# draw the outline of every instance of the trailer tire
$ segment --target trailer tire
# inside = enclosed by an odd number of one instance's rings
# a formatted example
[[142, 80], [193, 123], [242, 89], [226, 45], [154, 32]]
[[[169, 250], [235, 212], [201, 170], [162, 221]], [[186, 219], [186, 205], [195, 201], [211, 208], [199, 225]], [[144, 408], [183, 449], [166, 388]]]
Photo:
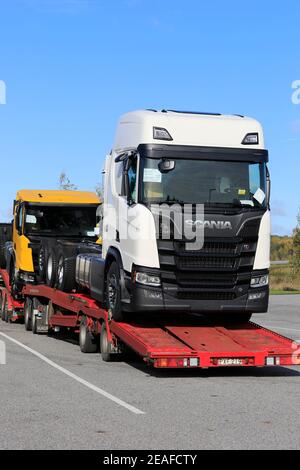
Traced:
[[110, 266], [107, 273], [106, 280], [106, 296], [107, 306], [110, 311], [112, 315], [112, 319], [116, 321], [116, 322], [120, 322], [124, 321], [124, 313], [122, 310], [121, 296], [120, 273], [119, 267], [117, 262], [113, 261]]
[[108, 340], [107, 330], [106, 327], [105, 323], [103, 323], [101, 328], [100, 339], [100, 348], [102, 359], [105, 362], [112, 362], [115, 355], [111, 353], [111, 344]]
[[37, 319], [33, 311], [32, 313], [32, 322], [31, 320], [32, 326], [32, 332], [35, 336], [36, 335], [38, 334], [37, 325]]
[[31, 331], [32, 329], [32, 320], [33, 304], [32, 300], [30, 298], [26, 298], [24, 308], [24, 322], [25, 330], [27, 331]]
[[97, 344], [94, 336], [90, 331], [87, 325], [86, 318], [87, 317], [83, 317], [80, 324], [79, 341], [80, 349], [82, 353], [89, 354], [96, 353], [97, 351]]
[[52, 248], [49, 252], [47, 258], [46, 279], [46, 284], [50, 287], [54, 287], [56, 282], [57, 266], [57, 255], [56, 250]]
[[4, 321], [7, 323], [9, 323], [10, 317], [9, 319], [8, 302], [7, 296], [5, 296], [3, 306], [3, 313]]
[[75, 256], [67, 258], [62, 249], [58, 254], [57, 260], [57, 267], [56, 284], [58, 289], [64, 292], [70, 292], [76, 288], [76, 258]]
[[3, 322], [4, 319], [3, 316], [3, 300], [4, 298], [2, 290], [0, 290], [0, 316]]

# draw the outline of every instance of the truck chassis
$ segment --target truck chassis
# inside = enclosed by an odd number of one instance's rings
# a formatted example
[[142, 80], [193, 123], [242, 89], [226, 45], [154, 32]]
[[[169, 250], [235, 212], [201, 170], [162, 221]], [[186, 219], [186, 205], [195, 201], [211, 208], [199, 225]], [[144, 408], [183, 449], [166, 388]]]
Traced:
[[100, 343], [103, 361], [120, 360], [127, 348], [132, 349], [148, 364], [156, 368], [199, 368], [203, 369], [221, 367], [255, 367], [300, 365], [300, 358], [295, 353], [294, 341], [252, 322], [241, 325], [214, 324], [196, 315], [167, 316], [163, 318], [156, 316], [138, 318], [132, 317], [128, 323], [118, 323], [111, 320], [109, 312], [101, 307], [97, 302], [82, 294], [68, 294], [43, 285], [26, 285], [22, 293], [24, 302], [14, 300], [11, 295], [8, 275], [5, 270], [0, 270], [2, 285], [0, 289], [0, 307], [2, 319], [8, 322], [24, 321], [24, 310], [30, 311], [30, 317], [25, 324], [35, 334], [45, 334], [65, 328], [79, 334], [80, 349], [86, 353], [96, 352]]

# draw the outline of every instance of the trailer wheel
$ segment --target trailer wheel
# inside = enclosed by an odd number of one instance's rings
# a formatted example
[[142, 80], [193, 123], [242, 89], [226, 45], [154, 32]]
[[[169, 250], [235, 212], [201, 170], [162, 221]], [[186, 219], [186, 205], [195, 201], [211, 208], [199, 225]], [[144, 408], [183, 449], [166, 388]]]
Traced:
[[124, 321], [124, 314], [122, 310], [121, 297], [120, 275], [120, 271], [117, 263], [114, 261], [109, 268], [106, 279], [106, 291], [107, 305], [109, 310], [111, 311], [113, 320], [120, 322]]
[[97, 344], [94, 336], [90, 331], [87, 325], [86, 317], [83, 317], [80, 324], [79, 341], [80, 349], [82, 353], [88, 353], [86, 354], [95, 353], [97, 350]]
[[111, 343], [108, 340], [108, 338], [106, 326], [104, 322], [102, 325], [100, 337], [100, 348], [102, 359], [105, 362], [110, 362], [113, 360], [114, 354], [111, 353], [112, 347]]
[[26, 299], [24, 307], [24, 320], [25, 330], [27, 331], [31, 331], [32, 329], [32, 321], [33, 305], [32, 301], [30, 298], [26, 298]]
[[47, 260], [46, 275], [46, 282], [49, 287], [55, 287], [57, 268], [57, 255], [55, 250], [53, 249], [52, 248], [48, 254]]
[[8, 300], [6, 296], [5, 295], [3, 306], [3, 311], [4, 321], [7, 323], [9, 323], [9, 317], [8, 304]]
[[3, 300], [4, 298], [2, 290], [0, 290], [0, 314], [2, 321], [4, 321], [3, 312]]
[[32, 328], [32, 332], [35, 336], [36, 335], [38, 334], [37, 327], [37, 320], [35, 315], [33, 311], [32, 312], [32, 322], [31, 320]]

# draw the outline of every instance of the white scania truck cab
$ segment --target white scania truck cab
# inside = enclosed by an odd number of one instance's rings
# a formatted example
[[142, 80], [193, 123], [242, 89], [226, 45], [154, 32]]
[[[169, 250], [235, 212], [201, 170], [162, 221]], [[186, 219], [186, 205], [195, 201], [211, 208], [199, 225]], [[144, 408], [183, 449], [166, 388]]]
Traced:
[[[94, 297], [101, 302], [105, 299], [114, 319], [121, 322], [127, 311], [142, 315], [150, 312], [194, 312], [235, 322], [248, 321], [253, 313], [267, 312], [269, 289], [268, 282], [270, 250], [270, 181], [267, 167], [268, 152], [265, 148], [262, 127], [257, 121], [244, 116], [172, 111], [142, 110], [126, 114], [120, 118], [113, 148], [107, 158], [104, 171], [102, 237], [102, 259], [94, 262], [94, 267], [90, 270], [88, 283]], [[165, 236], [163, 223], [157, 223], [153, 208], [160, 204], [165, 206], [189, 207], [190, 215], [184, 222], [203, 229], [204, 239], [200, 249], [188, 247], [184, 235], [179, 239], [172, 215], [169, 236]], [[204, 207], [204, 220], [197, 219], [196, 205]]]

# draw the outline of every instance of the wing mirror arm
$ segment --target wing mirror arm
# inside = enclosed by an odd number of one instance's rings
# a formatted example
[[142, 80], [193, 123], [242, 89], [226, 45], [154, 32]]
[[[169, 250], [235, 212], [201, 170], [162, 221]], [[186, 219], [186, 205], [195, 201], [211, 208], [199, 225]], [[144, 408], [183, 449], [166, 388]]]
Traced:
[[270, 211], [270, 207], [271, 189], [271, 183], [270, 174], [268, 168], [266, 168], [267, 173], [266, 174], [266, 184], [267, 182], [266, 189], [266, 193], [267, 206]]

